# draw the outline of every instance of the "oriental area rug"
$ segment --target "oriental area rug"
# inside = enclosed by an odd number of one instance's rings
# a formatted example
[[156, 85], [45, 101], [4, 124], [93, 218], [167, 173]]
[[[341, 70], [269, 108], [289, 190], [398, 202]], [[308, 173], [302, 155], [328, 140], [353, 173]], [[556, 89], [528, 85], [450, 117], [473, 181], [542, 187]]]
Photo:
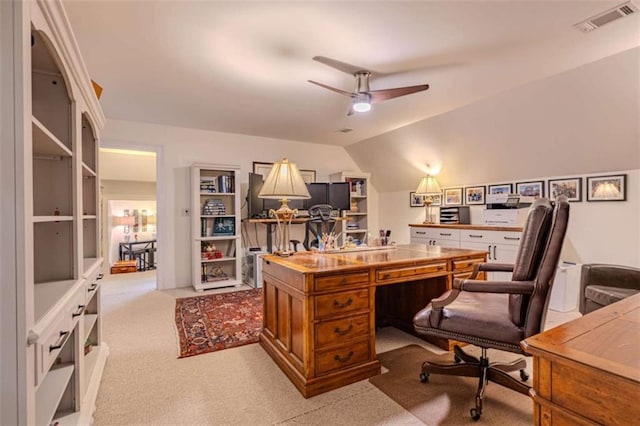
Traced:
[[[478, 382], [478, 378], [471, 378], [431, 374], [427, 383], [422, 383], [419, 379], [422, 362], [434, 355], [419, 345], [410, 345], [398, 349], [378, 354], [378, 358], [389, 371], [369, 379], [371, 383], [427, 425], [477, 425], [481, 423], [489, 425], [531, 425], [533, 417], [533, 403], [529, 397], [503, 387], [495, 383], [489, 383], [484, 395], [482, 416], [479, 422], [473, 421], [468, 410], [475, 406], [475, 398]], [[491, 361], [510, 361], [519, 355], [490, 349], [488, 353]], [[481, 351], [474, 346], [466, 346], [464, 351], [476, 357]], [[531, 373], [529, 365], [526, 369]], [[529, 364], [531, 359], [527, 359]]]
[[175, 320], [179, 341], [179, 354], [178, 359], [258, 342], [258, 335], [262, 330], [262, 289], [251, 290], [176, 299]]

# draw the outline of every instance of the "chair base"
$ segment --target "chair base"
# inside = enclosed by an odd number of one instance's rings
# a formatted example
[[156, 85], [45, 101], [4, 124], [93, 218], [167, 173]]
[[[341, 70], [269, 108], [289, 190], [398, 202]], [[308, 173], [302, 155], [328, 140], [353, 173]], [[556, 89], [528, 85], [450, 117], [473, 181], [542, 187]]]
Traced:
[[[482, 413], [484, 392], [489, 380], [528, 396], [531, 387], [521, 382], [528, 380], [529, 376], [525, 371], [526, 361], [523, 357], [509, 363], [489, 362], [486, 348], [482, 348], [482, 353], [480, 358], [469, 355], [456, 345], [454, 349], [454, 356], [452, 361], [450, 353], [440, 356], [436, 359], [425, 361], [422, 365], [422, 372], [419, 379], [423, 382], [427, 382], [430, 374], [439, 374], [469, 377], [479, 377], [479, 382], [475, 402], [475, 407], [470, 410], [471, 417], [475, 420], [479, 420]], [[520, 370], [520, 381], [507, 373]]]

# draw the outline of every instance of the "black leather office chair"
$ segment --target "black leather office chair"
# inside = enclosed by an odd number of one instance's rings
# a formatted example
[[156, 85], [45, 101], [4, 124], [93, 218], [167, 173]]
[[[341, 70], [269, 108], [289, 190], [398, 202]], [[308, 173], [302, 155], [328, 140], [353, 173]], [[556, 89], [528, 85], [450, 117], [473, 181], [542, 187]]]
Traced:
[[[312, 206], [308, 209], [309, 215], [309, 219], [306, 224], [306, 233], [303, 245], [307, 250], [318, 246], [318, 242], [317, 237], [323, 234], [328, 234], [335, 231], [336, 220], [333, 214], [333, 210], [332, 205], [322, 204]], [[312, 235], [312, 239], [310, 242], [310, 235]]]
[[633, 295], [637, 294], [640, 290], [640, 268], [626, 266], [605, 264], [583, 264], [581, 272], [580, 301], [579, 310], [583, 315]]
[[[569, 205], [565, 196], [560, 196], [553, 207], [547, 199], [539, 199], [531, 207], [523, 232], [521, 242], [514, 265], [485, 263], [478, 265], [471, 279], [455, 279], [451, 290], [432, 302], [414, 316], [414, 328], [419, 333], [454, 340], [475, 345], [481, 348], [481, 355], [479, 359], [464, 352], [459, 346], [454, 347], [454, 360], [428, 360], [423, 363], [421, 380], [426, 383], [431, 373], [473, 377], [479, 378], [475, 407], [469, 411], [473, 419], [478, 420], [481, 416], [484, 390], [489, 380], [527, 395], [530, 387], [521, 382], [529, 379], [525, 371], [526, 361], [522, 358], [508, 364], [490, 363], [486, 353], [489, 348], [524, 354], [519, 342], [542, 331], [546, 314], [550, 292], [566, 231], [569, 214]], [[512, 272], [511, 281], [483, 281], [474, 279], [480, 271], [495, 271]], [[521, 381], [507, 373], [519, 370]]]

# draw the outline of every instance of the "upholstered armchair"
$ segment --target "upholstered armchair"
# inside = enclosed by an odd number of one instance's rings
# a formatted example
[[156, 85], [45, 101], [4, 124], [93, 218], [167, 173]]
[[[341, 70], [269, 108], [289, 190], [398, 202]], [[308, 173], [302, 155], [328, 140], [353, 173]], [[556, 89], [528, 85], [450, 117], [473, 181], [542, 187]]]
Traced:
[[640, 292], [640, 269], [632, 267], [615, 265], [601, 264], [583, 264], [581, 274], [580, 299], [579, 310], [583, 315], [620, 300]]
[[[480, 378], [474, 407], [470, 411], [473, 420], [478, 420], [482, 413], [484, 392], [489, 380], [527, 395], [530, 388], [524, 383], [528, 378], [525, 370], [526, 360], [520, 359], [508, 364], [490, 363], [486, 353], [488, 348], [524, 354], [519, 343], [528, 337], [539, 333], [543, 328], [550, 292], [566, 231], [569, 214], [569, 205], [565, 196], [560, 196], [553, 207], [547, 199], [539, 199], [531, 206], [523, 232], [520, 245], [514, 265], [485, 263], [477, 266], [471, 279], [454, 279], [452, 289], [430, 303], [414, 316], [414, 327], [418, 333], [476, 345], [481, 348], [481, 356], [477, 358], [466, 353], [459, 346], [455, 347], [453, 360], [449, 354], [425, 361], [422, 366], [421, 380], [426, 383], [431, 373]], [[511, 281], [484, 281], [475, 279], [480, 271], [497, 271], [512, 272]], [[509, 372], [520, 370], [520, 378], [512, 377]]]

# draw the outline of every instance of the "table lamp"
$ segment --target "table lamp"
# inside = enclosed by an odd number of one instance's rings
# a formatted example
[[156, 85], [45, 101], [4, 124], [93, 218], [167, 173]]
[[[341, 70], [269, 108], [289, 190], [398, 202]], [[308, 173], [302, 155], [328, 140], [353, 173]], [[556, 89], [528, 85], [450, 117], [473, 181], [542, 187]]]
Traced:
[[276, 218], [280, 248], [275, 254], [282, 256], [289, 256], [293, 253], [289, 249], [289, 228], [291, 221], [298, 213], [297, 209], [292, 210], [288, 207], [288, 199], [308, 199], [310, 196], [303, 178], [296, 164], [290, 162], [285, 158], [280, 162], [274, 163], [258, 195], [259, 198], [274, 199], [280, 200], [282, 204], [278, 210], [270, 209], [269, 216]]
[[435, 223], [431, 219], [431, 205], [433, 202], [432, 196], [441, 194], [441, 188], [434, 176], [428, 175], [422, 178], [416, 190], [416, 195], [421, 195], [425, 196], [424, 200], [425, 210], [425, 219], [424, 224], [428, 224]]

